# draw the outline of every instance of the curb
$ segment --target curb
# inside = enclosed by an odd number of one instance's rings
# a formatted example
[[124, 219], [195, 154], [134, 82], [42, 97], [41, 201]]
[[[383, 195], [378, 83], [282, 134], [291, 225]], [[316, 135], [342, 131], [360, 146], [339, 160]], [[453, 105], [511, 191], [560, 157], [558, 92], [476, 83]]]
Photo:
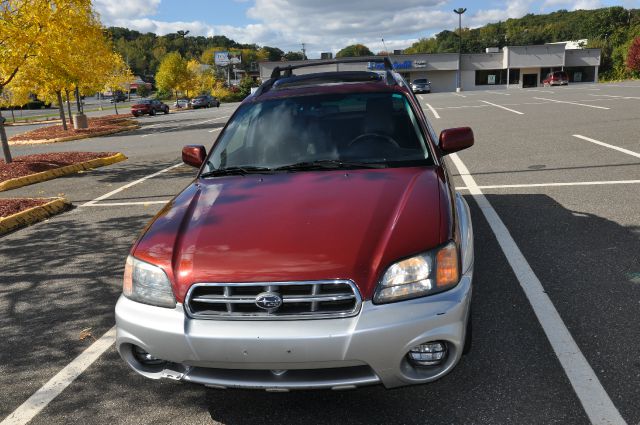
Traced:
[[43, 120], [25, 121], [23, 120], [15, 122], [16, 123], [10, 122], [5, 122], [4, 125], [6, 127], [14, 127], [36, 125], [54, 124], [58, 124], [61, 123], [61, 119], [56, 119], [52, 120]]
[[141, 128], [140, 124], [136, 124], [117, 129], [111, 130], [90, 134], [63, 137], [59, 138], [49, 139], [37, 139], [27, 140], [13, 141], [9, 141], [9, 145], [23, 145], [42, 144], [64, 142], [108, 135], [119, 133], [121, 132], [135, 130]]
[[9, 190], [32, 184], [49, 180], [66, 175], [75, 173], [83, 170], [87, 170], [104, 166], [123, 161], [128, 158], [122, 153], [118, 153], [108, 157], [94, 159], [87, 161], [37, 173], [26, 176], [10, 179], [0, 183], [0, 192]]
[[64, 198], [52, 198], [51, 201], [39, 206], [33, 207], [15, 214], [0, 219], [0, 236], [18, 228], [28, 226], [44, 220], [67, 209], [71, 204]]

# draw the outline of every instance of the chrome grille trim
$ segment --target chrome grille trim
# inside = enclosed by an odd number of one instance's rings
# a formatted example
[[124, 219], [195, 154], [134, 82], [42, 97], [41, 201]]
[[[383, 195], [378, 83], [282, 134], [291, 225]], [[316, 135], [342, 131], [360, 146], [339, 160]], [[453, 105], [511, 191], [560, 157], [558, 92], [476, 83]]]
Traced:
[[[287, 320], [345, 318], [357, 315], [361, 309], [362, 301], [359, 291], [354, 282], [350, 280], [335, 279], [335, 280], [281, 282], [208, 283], [197, 283], [191, 286], [186, 295], [184, 305], [187, 316], [196, 319], [225, 320]], [[275, 311], [262, 310], [255, 305], [256, 297], [260, 292], [276, 292], [282, 297], [282, 307]], [[348, 303], [348, 306], [329, 311], [322, 311], [322, 307], [332, 302]], [[302, 311], [294, 313], [281, 312], [297, 304], [309, 304]], [[244, 292], [251, 287], [255, 287], [255, 293], [234, 294], [234, 290]], [[209, 305], [219, 310], [202, 311], [203, 305]], [[337, 291], [322, 292], [337, 286]], [[291, 294], [291, 287], [295, 288], [295, 294]], [[246, 311], [238, 311], [242, 307]], [[201, 304], [194, 307], [194, 303]]]

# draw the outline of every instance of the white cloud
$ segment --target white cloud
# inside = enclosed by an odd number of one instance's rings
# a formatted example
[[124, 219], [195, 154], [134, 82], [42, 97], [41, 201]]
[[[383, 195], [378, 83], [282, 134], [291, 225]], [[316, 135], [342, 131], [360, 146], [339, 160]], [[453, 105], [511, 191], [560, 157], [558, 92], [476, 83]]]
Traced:
[[103, 0], [94, 0], [96, 8], [100, 14], [104, 23], [108, 25], [113, 22], [120, 19], [127, 19], [136, 18], [153, 15], [156, 13], [161, 0], [127, 0], [123, 1]]
[[[381, 40], [384, 36], [387, 50], [406, 48], [419, 38], [429, 36], [444, 29], [455, 29], [459, 21], [452, 10], [454, 5], [447, 0], [332, 0], [234, 0], [241, 3], [247, 3], [247, 17], [255, 22], [245, 26], [213, 25], [200, 21], [186, 22], [182, 21], [168, 22], [153, 19], [161, 0], [126, 0], [114, 5], [113, 0], [96, 0], [96, 5], [106, 24], [126, 27], [145, 32], [153, 32], [160, 35], [187, 29], [191, 35], [223, 35], [242, 43], [253, 43], [278, 47], [284, 50], [300, 51], [302, 42], [306, 43], [309, 57], [317, 57], [321, 51], [336, 51], [350, 44], [363, 43], [375, 52], [385, 49]], [[520, 17], [531, 11], [535, 0], [494, 0], [497, 6], [463, 14], [463, 27], [478, 27], [490, 22]], [[545, 0], [551, 5], [567, 3], [575, 8], [592, 8], [600, 0]]]
[[564, 8], [574, 10], [583, 10], [594, 9], [599, 8], [603, 6], [600, 0], [545, 0], [540, 10], [553, 10], [559, 8]]

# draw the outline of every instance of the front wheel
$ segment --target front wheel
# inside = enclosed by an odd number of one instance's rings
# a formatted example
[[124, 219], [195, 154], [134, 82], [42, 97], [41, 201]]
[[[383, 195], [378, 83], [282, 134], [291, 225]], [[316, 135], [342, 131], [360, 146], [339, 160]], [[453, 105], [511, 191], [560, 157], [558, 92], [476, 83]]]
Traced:
[[165, 108], [164, 111], [165, 116], [167, 114], [169, 114], [169, 108]]
[[155, 116], [156, 114], [156, 113], [155, 109], [151, 109], [149, 113], [150, 116]]

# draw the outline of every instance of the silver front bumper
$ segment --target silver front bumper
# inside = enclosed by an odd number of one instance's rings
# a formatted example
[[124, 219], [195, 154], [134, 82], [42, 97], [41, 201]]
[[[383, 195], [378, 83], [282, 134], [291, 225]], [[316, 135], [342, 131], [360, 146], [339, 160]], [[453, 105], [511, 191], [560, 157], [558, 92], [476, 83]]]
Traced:
[[[433, 381], [450, 371], [459, 360], [462, 353], [471, 296], [471, 270], [455, 288], [443, 293], [423, 298], [384, 305], [376, 305], [364, 301], [360, 315], [351, 318], [295, 321], [230, 321], [196, 320], [187, 318], [181, 305], [171, 309], [149, 306], [121, 297], [116, 306], [117, 348], [121, 356], [138, 372], [150, 378], [170, 378], [218, 387], [258, 388], [276, 390], [319, 388], [338, 389], [377, 383], [390, 387]], [[445, 363], [435, 368], [415, 368], [405, 359], [410, 347], [429, 341], [447, 341], [450, 352]], [[148, 368], [136, 361], [131, 352], [133, 344], [139, 346], [153, 356], [171, 362], [161, 369]]]

